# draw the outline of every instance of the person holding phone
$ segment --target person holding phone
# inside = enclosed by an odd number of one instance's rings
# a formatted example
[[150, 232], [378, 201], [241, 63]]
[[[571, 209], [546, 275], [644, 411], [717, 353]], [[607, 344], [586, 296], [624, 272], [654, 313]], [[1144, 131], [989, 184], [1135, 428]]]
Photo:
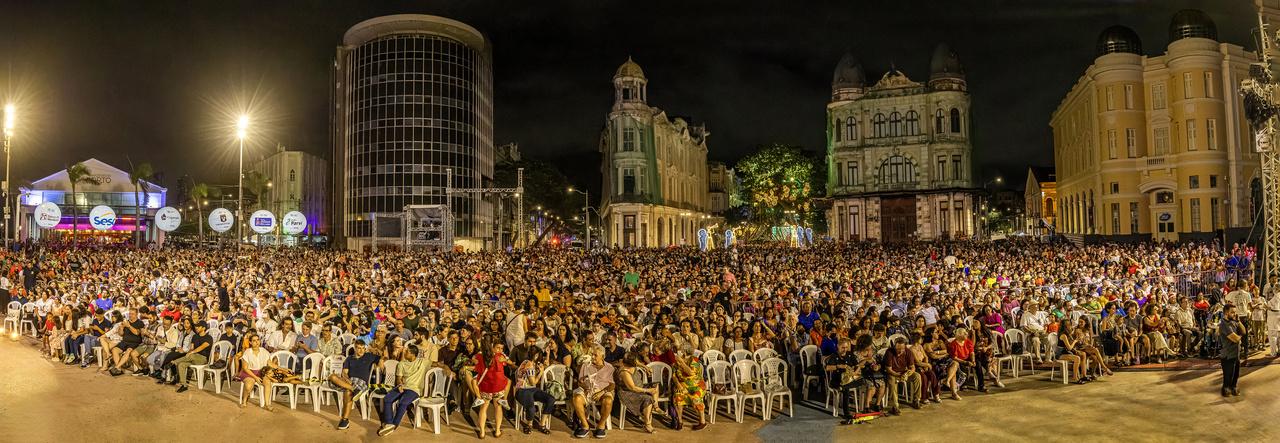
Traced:
[[1222, 312], [1222, 319], [1219, 323], [1218, 330], [1220, 341], [1220, 360], [1222, 372], [1222, 380], [1221, 393], [1223, 397], [1240, 395], [1237, 385], [1239, 375], [1242, 345], [1246, 331], [1237, 316], [1237, 307], [1232, 304], [1226, 304]]

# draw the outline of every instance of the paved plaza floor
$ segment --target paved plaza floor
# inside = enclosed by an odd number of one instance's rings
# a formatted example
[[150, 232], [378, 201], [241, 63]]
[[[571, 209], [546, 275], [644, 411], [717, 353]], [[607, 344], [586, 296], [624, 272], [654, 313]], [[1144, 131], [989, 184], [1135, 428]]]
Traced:
[[[1243, 397], [1225, 398], [1218, 395], [1219, 373], [1215, 370], [1165, 371], [1130, 371], [1082, 386], [1050, 382], [1044, 372], [1006, 380], [1008, 387], [983, 394], [967, 391], [962, 401], [945, 400], [941, 404], [860, 425], [838, 426], [838, 420], [812, 407], [796, 404], [796, 417], [782, 417], [766, 422], [751, 414], [741, 425], [724, 416], [706, 430], [674, 432], [662, 426], [652, 435], [629, 426], [625, 431], [613, 430], [605, 441], [811, 442], [896, 441], [945, 442], [1148, 441], [1275, 441], [1280, 438], [1280, 365], [1246, 368], [1240, 384]], [[233, 393], [214, 394], [211, 389], [175, 393], [172, 388], [156, 386], [149, 378], [124, 375], [116, 378], [43, 359], [29, 341], [13, 342], [6, 337], [0, 343], [0, 442], [142, 442], [303, 441], [307, 442], [392, 441], [476, 441], [471, 427], [458, 414], [440, 436], [406, 426], [384, 439], [374, 435], [378, 423], [355, 418], [347, 431], [336, 430], [334, 406], [327, 406], [315, 414], [307, 404], [294, 411], [280, 404], [273, 413], [252, 406], [241, 410], [235, 403]], [[550, 436], [522, 434], [506, 425], [501, 441], [572, 441], [562, 422], [557, 421]]]

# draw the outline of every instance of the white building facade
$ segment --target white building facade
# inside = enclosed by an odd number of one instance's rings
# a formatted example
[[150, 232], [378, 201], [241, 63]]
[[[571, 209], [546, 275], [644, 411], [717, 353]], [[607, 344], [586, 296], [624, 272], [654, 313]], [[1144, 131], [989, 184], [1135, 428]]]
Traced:
[[604, 244], [611, 247], [663, 247], [673, 245], [697, 245], [697, 230], [711, 221], [706, 139], [710, 134], [703, 125], [692, 125], [684, 118], [669, 118], [665, 112], [647, 104], [647, 81], [641, 68], [629, 58], [617, 71], [614, 77], [615, 101], [601, 135], [603, 193], [601, 214], [605, 233]]
[[956, 55], [945, 45], [940, 45], [932, 55], [930, 79], [926, 84], [914, 81], [893, 68], [868, 88], [862, 65], [850, 54], [843, 56], [836, 69], [832, 87], [832, 100], [827, 104], [828, 174], [827, 194], [832, 201], [827, 216], [829, 232], [836, 241], [900, 241], [968, 238], [976, 232], [974, 207], [978, 200], [974, 188], [972, 145], [970, 141], [970, 100], [963, 70]]
[[252, 164], [252, 170], [262, 173], [272, 185], [265, 193], [258, 207], [273, 212], [278, 219], [288, 212], [299, 211], [307, 217], [307, 226], [304, 234], [315, 235], [329, 232], [328, 216], [330, 172], [328, 162], [317, 156], [301, 151], [286, 150], [283, 146], [278, 146], [275, 153]]

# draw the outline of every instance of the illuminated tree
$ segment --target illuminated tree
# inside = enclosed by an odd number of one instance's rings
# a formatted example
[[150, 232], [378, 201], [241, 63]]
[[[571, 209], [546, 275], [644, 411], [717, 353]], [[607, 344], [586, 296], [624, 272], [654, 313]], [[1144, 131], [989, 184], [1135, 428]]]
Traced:
[[746, 205], [745, 216], [752, 223], [775, 224], [800, 222], [812, 226], [819, 217], [813, 201], [814, 197], [820, 196], [820, 190], [825, 188], [823, 181], [825, 174], [817, 173], [822, 164], [797, 146], [776, 144], [762, 148], [743, 159], [734, 167], [741, 179], [740, 192]]

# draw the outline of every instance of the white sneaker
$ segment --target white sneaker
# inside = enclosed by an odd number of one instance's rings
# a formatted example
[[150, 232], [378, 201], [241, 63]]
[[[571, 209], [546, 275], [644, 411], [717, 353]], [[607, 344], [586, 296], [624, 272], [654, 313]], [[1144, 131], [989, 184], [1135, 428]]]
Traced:
[[999, 380], [996, 380], [995, 382], [996, 386], [1000, 387], [1001, 388], [1005, 388], [1005, 384]]
[[477, 399], [473, 401], [472, 408], [477, 408], [483, 405], [484, 401], [481, 399]]
[[509, 405], [505, 398], [502, 398], [497, 401], [500, 406], [505, 409], [510, 409]]

